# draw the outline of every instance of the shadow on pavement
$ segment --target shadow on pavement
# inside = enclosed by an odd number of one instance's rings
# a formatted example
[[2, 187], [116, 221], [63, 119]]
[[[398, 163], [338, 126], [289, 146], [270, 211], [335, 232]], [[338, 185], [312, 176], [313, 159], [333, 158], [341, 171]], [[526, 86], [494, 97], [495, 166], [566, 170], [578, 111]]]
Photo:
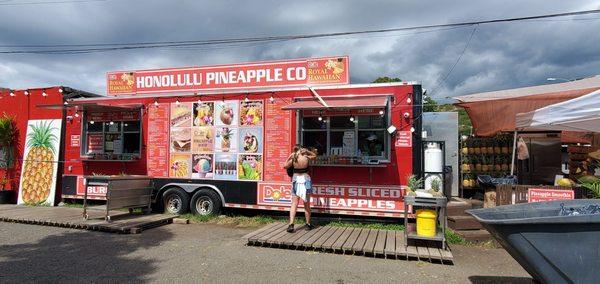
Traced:
[[516, 277], [496, 276], [470, 276], [469, 279], [473, 284], [477, 284], [498, 283], [528, 283], [526, 284], [533, 283], [537, 283], [532, 278], [524, 277]]
[[172, 237], [172, 233], [161, 228], [155, 228], [150, 232], [134, 235], [126, 235], [84, 231], [70, 231], [43, 237], [35, 242], [7, 245], [0, 245], [0, 282], [74, 282], [115, 282], [119, 281], [136, 282], [147, 280], [147, 276], [157, 270], [156, 259], [146, 259], [138, 258], [128, 255], [137, 251], [159, 245]]

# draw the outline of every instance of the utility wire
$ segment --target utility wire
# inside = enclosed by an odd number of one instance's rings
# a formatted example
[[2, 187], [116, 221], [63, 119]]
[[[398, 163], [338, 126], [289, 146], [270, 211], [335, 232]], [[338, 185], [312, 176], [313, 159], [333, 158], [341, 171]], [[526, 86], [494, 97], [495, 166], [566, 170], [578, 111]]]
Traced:
[[449, 70], [442, 79], [437, 81], [435, 86], [431, 89], [431, 93], [434, 94], [437, 89], [437, 88], [442, 86], [458, 64], [468, 48], [474, 35], [476, 31], [478, 26], [476, 24], [473, 29], [469, 37], [467, 42], [464, 47], [462, 51], [455, 62], [454, 63]]
[[61, 54], [99, 52], [120, 50], [143, 49], [171, 47], [192, 46], [215, 45], [238, 43], [269, 42], [274, 41], [333, 37], [349, 35], [357, 35], [366, 34], [385, 33], [401, 31], [431, 29], [501, 23], [531, 20], [583, 15], [600, 13], [600, 9], [590, 10], [522, 17], [508, 18], [479, 21], [473, 21], [444, 24], [428, 25], [383, 29], [329, 33], [259, 37], [233, 38], [204, 40], [178, 41], [145, 42], [131, 43], [107, 43], [85, 44], [57, 45], [24, 45], [2, 46], [6, 47], [33, 48], [51, 48], [49, 49], [27, 50], [10, 50], [0, 51], [0, 54], [50, 54], [57, 53]]

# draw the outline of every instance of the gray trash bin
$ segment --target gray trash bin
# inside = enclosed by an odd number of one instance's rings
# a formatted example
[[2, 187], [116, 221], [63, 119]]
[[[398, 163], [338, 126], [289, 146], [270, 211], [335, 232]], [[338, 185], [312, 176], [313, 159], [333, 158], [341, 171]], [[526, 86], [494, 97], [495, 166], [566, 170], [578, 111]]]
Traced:
[[530, 203], [472, 210], [466, 211], [476, 218], [499, 242], [522, 267], [536, 280], [546, 283], [599, 283], [600, 279], [600, 214], [587, 214], [567, 216], [560, 216], [561, 204], [566, 208], [580, 208], [590, 205], [600, 205], [600, 200], [587, 199], [583, 200], [570, 200]]

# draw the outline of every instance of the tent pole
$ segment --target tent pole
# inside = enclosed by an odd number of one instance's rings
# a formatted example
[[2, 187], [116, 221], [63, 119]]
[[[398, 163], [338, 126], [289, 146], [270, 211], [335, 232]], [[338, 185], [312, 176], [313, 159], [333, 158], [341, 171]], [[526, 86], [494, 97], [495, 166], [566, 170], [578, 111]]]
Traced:
[[513, 144], [512, 155], [511, 164], [510, 176], [514, 175], [514, 171], [515, 159], [516, 152], [517, 134], [517, 130], [514, 131]]

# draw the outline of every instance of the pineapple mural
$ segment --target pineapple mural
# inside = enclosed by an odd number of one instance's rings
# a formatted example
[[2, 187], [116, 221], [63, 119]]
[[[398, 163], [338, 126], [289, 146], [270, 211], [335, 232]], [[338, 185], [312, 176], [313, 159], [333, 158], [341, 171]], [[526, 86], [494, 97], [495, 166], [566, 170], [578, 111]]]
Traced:
[[34, 120], [30, 122], [27, 132], [25, 153], [25, 157], [22, 169], [20, 193], [19, 198], [19, 204], [31, 204], [29, 205], [46, 204], [53, 205], [54, 199], [56, 170], [57, 172], [56, 162], [58, 158], [58, 153], [60, 138], [60, 121], [52, 120]]

